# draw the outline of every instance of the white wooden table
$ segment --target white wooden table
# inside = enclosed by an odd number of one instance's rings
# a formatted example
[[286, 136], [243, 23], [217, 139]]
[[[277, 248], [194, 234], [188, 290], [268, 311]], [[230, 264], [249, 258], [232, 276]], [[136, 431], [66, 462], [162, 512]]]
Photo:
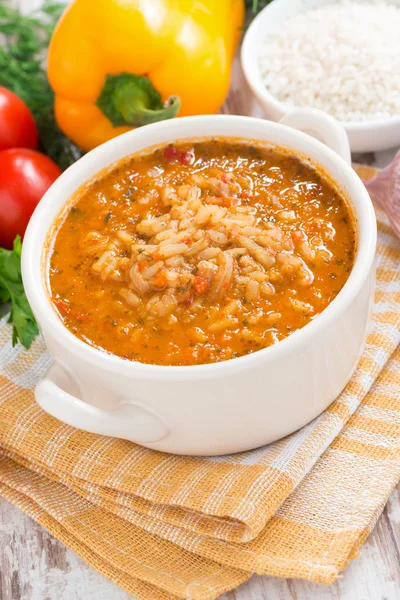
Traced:
[[[130, 600], [131, 596], [100, 575], [41, 527], [6, 501], [1, 501], [0, 506], [0, 600]], [[287, 580], [256, 576], [235, 590], [223, 596], [220, 600], [400, 600], [400, 487], [392, 495], [374, 531], [362, 548], [360, 557], [351, 564], [342, 578], [329, 588], [298, 580]]]
[[[0, 600], [128, 600], [132, 597], [99, 574], [86, 564], [75, 554], [20, 511], [4, 500], [0, 499]], [[374, 531], [361, 550], [361, 556], [351, 564], [342, 578], [329, 588], [298, 580], [287, 580], [255, 576], [236, 590], [224, 595], [220, 600], [400, 600], [400, 485], [393, 493]], [[234, 66], [231, 92], [223, 110], [235, 114], [248, 114], [261, 115], [260, 111], [252, 101], [242, 77], [237, 61]], [[353, 158], [382, 168], [394, 157], [395, 150]], [[40, 6], [42, 0], [14, 0], [13, 4], [22, 5], [24, 9]]]

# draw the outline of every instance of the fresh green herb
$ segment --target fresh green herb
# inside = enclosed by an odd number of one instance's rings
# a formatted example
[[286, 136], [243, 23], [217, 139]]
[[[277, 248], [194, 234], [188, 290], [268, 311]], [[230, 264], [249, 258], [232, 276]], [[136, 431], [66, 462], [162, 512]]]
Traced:
[[260, 11], [272, 1], [273, 0], [246, 0], [246, 6], [247, 10], [254, 14], [258, 13]]
[[52, 32], [65, 6], [61, 4], [47, 0], [40, 10], [28, 16], [21, 14], [18, 10], [0, 3], [0, 84], [16, 93], [28, 105], [32, 112], [38, 127], [42, 151], [53, 159], [63, 169], [67, 167], [74, 162], [81, 156], [81, 152], [58, 128], [54, 115], [54, 94], [48, 82], [44, 67], [46, 52]]
[[13, 346], [19, 340], [25, 348], [29, 348], [39, 332], [37, 324], [25, 294], [21, 274], [21, 252], [22, 248], [21, 239], [18, 235], [14, 241], [13, 251], [0, 248], [0, 302], [5, 303], [11, 302], [11, 309], [9, 321], [13, 325], [12, 340]]

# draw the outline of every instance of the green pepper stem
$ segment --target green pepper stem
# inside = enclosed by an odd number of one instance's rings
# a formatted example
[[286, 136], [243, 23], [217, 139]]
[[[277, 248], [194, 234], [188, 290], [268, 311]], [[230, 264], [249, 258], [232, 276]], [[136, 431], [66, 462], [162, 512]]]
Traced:
[[123, 125], [138, 127], [177, 116], [180, 108], [180, 99], [175, 96], [170, 97], [168, 101], [163, 104], [160, 94], [153, 86], [149, 78], [132, 74], [121, 73], [117, 75], [107, 75], [103, 88], [96, 104], [115, 127]]

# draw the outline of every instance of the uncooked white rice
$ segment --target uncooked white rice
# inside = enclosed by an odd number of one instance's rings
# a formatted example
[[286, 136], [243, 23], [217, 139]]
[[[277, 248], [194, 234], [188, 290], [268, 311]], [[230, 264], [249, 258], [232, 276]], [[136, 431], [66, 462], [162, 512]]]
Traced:
[[400, 7], [381, 0], [363, 1], [344, 0], [301, 14], [287, 20], [280, 30], [267, 38], [261, 52], [260, 65], [265, 85], [271, 94], [289, 107], [300, 106], [317, 108], [329, 112], [341, 121], [364, 121], [384, 119], [400, 114]]

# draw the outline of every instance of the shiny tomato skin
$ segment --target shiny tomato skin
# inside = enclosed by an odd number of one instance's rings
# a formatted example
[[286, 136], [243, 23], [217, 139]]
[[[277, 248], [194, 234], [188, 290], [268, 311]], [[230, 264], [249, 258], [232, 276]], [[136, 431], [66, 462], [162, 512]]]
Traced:
[[0, 151], [0, 246], [6, 248], [12, 248], [13, 242], [17, 234], [23, 236], [29, 220], [36, 206], [51, 184], [58, 178], [62, 171], [50, 158], [33, 150], [22, 148], [16, 148]]
[[10, 148], [22, 147], [25, 148], [36, 149], [38, 145], [38, 133], [36, 125], [32, 115], [29, 109], [23, 101], [15, 94], [6, 88], [0, 86], [0, 151]]

